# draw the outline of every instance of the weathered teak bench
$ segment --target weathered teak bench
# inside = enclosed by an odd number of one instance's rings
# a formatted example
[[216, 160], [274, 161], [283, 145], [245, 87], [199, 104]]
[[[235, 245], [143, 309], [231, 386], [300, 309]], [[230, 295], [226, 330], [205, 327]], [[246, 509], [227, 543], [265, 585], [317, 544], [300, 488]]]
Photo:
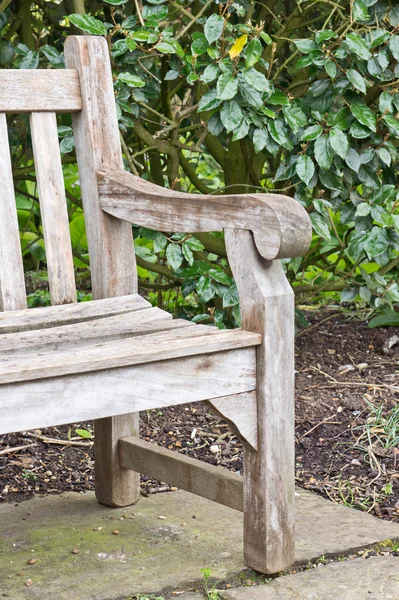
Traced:
[[[124, 172], [107, 45], [103, 38], [70, 36], [65, 43], [66, 70], [0, 70], [0, 307], [0, 434], [96, 418], [95, 438], [97, 499], [108, 506], [126, 506], [139, 500], [139, 471], [244, 512], [244, 547], [247, 566], [264, 573], [274, 573], [288, 566], [294, 558], [294, 334], [294, 297], [278, 258], [298, 256], [308, 249], [311, 232], [308, 216], [299, 203], [282, 195], [200, 196], [163, 189]], [[224, 231], [230, 264], [238, 286], [241, 303], [242, 330], [221, 330], [176, 319], [138, 296], [131, 223], [166, 232]], [[243, 439], [245, 449], [244, 478], [138, 439], [138, 410], [205, 400], [209, 401]], [[48, 267], [52, 307], [26, 309], [26, 295], [7, 135], [6, 113], [29, 113]], [[56, 111], [72, 113], [91, 264], [94, 301], [77, 304], [71, 246], [56, 124]]]

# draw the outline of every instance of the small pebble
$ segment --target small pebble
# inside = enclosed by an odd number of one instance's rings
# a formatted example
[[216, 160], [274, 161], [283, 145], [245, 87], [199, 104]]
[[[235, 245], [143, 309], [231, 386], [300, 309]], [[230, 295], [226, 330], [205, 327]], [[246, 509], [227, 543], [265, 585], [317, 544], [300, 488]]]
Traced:
[[118, 535], [121, 533], [117, 530], [115, 530], [111, 533], [114, 535]]
[[167, 518], [164, 516], [160, 515], [158, 518], [162, 520], [165, 520]]
[[34, 565], [37, 561], [36, 559], [32, 558], [28, 560], [27, 563], [29, 565]]
[[25, 586], [30, 587], [33, 583], [31, 579], [29, 579], [25, 581]]
[[72, 554], [79, 554], [80, 550], [76, 548], [72, 550]]

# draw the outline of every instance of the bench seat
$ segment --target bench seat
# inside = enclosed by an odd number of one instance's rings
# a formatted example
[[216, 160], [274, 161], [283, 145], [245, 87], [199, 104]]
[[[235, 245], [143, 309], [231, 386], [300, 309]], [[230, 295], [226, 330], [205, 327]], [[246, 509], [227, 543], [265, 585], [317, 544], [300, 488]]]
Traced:
[[[212, 326], [198, 325], [182, 319], [173, 320], [170, 314], [152, 306], [137, 294], [82, 303], [0, 313], [0, 433], [95, 418], [109, 414], [110, 406], [115, 414], [251, 391], [255, 389], [255, 353], [252, 347], [261, 343], [261, 335], [241, 330], [220, 330]], [[218, 357], [207, 359], [209, 353]]]

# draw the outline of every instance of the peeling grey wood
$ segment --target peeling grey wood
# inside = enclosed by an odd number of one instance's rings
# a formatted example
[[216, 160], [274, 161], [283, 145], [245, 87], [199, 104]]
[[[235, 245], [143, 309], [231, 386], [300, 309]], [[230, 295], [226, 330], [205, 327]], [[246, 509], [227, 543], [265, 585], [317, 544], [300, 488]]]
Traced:
[[0, 71], [0, 111], [20, 113], [37, 111], [64, 112], [80, 111], [82, 107], [78, 75], [77, 71], [73, 69], [5, 69]]
[[[100, 205], [95, 171], [123, 169], [123, 165], [109, 53], [106, 39], [98, 36], [68, 36], [64, 48], [66, 67], [77, 69], [83, 108], [81, 112], [73, 114], [73, 125], [90, 257], [93, 295], [95, 299], [124, 295], [137, 292], [137, 277], [131, 226], [103, 212]], [[102, 423], [97, 424], [97, 433], [95, 439], [96, 496], [102, 504], [123, 506], [136, 502], [140, 497], [139, 477], [119, 467], [117, 453], [117, 441], [120, 433], [138, 432], [138, 415], [124, 416], [120, 423], [120, 417], [110, 417]]]
[[51, 303], [54, 305], [72, 303], [76, 302], [76, 292], [73, 259], [66, 199], [59, 145], [56, 116], [54, 112], [34, 112], [30, 116], [31, 133], [40, 204], [40, 210], [44, 236], [45, 247]]
[[163, 188], [123, 171], [98, 172], [98, 183], [101, 205], [104, 211], [126, 221], [161, 231], [198, 232], [219, 231], [223, 229], [244, 229], [252, 231], [258, 251], [265, 258], [269, 259], [298, 256], [307, 251], [311, 240], [311, 222], [305, 210], [296, 200], [286, 196], [274, 194], [207, 196], [196, 194], [181, 193]]
[[225, 232], [226, 246], [231, 267], [239, 290], [242, 325], [245, 329], [260, 333], [262, 337], [262, 344], [257, 349], [257, 375], [258, 451], [246, 446], [244, 450], [244, 556], [248, 566], [263, 573], [276, 573], [288, 567], [294, 560], [294, 483], [295, 479], [294, 460], [294, 295], [285, 275], [280, 261], [266, 261], [259, 254], [249, 232], [240, 230]]
[[139, 365], [37, 380], [13, 384], [0, 385], [0, 434], [61, 424], [107, 418], [111, 415], [121, 415], [117, 421], [122, 428], [113, 432], [118, 436], [122, 431], [125, 422], [125, 431], [130, 429], [129, 420], [124, 418], [128, 413], [199, 401], [253, 390], [256, 384], [255, 361], [255, 348], [247, 348], [215, 353], [210, 356], [206, 354]]
[[200, 496], [240, 511], [243, 509], [243, 478], [221, 467], [217, 467], [174, 451], [169, 450], [151, 443], [135, 438], [122, 438], [119, 442], [119, 451], [120, 463], [123, 467], [144, 473], [149, 476]]
[[0, 174], [1, 180], [0, 203], [0, 310], [11, 311], [26, 308], [26, 294], [17, 213], [14, 190], [6, 117], [4, 113], [0, 113]]

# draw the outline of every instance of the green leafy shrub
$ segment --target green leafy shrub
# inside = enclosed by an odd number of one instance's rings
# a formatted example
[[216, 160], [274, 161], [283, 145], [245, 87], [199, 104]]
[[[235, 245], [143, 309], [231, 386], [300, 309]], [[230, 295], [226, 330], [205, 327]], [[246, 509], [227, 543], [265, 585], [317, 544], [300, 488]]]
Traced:
[[[276, 192], [294, 196], [309, 211], [314, 233], [311, 248], [305, 257], [284, 261], [299, 304], [334, 299], [370, 307], [370, 314], [399, 302], [397, 275], [399, 260], [399, 210], [397, 172], [399, 133], [399, 9], [385, 0], [305, 1], [293, 5], [275, 0], [262, 2], [147, 0], [137, 6], [132, 0], [99, 2], [70, 2], [11, 5], [0, 16], [0, 64], [14, 68], [63, 67], [62, 47], [66, 35], [77, 32], [106, 36], [110, 47], [125, 166], [129, 170], [164, 187], [204, 193], [235, 193]], [[238, 296], [227, 261], [222, 234], [164, 234], [137, 227], [133, 229], [140, 281], [153, 302], [185, 317], [229, 328], [239, 323]], [[36, 271], [46, 265], [27, 120], [10, 118], [10, 134], [17, 187], [18, 212], [26, 269]], [[85, 281], [89, 260], [70, 117], [62, 114], [59, 127], [76, 268]]]

